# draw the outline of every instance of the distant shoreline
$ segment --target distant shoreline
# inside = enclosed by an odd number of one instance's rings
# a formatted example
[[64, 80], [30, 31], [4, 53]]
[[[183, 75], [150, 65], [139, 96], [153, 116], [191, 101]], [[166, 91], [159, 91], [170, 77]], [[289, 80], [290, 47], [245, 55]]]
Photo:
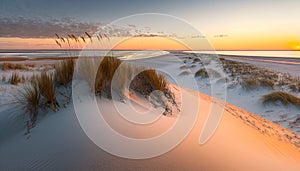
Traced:
[[260, 56], [253, 56], [237, 55], [218, 55], [219, 57], [230, 58], [237, 58], [245, 60], [250, 59], [265, 60], [271, 60], [284, 61], [295, 62], [299, 62], [300, 64], [300, 58], [292, 57], [276, 57]]

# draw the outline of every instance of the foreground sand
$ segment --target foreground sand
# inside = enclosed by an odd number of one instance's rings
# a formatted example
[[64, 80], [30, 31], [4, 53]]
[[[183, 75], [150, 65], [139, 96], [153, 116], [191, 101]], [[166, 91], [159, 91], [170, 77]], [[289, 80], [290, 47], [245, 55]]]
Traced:
[[[99, 148], [89, 140], [80, 127], [73, 110], [73, 106], [71, 105], [57, 113], [49, 114], [34, 128], [29, 136], [25, 136], [20, 133], [0, 142], [0, 170], [7, 169], [40, 170], [51, 170], [55, 169], [66, 170], [100, 170], [104, 169], [111, 170], [185, 170], [220, 170], [224, 171], [229, 170], [270, 170], [274, 171], [279, 170], [298, 171], [300, 168], [300, 156], [299, 147], [290, 142], [294, 142], [300, 143], [296, 136], [289, 140], [284, 135], [294, 135], [290, 131], [231, 105], [227, 105], [221, 122], [217, 130], [211, 139], [206, 143], [202, 145], [198, 144], [200, 134], [210, 109], [211, 103], [222, 104], [222, 102], [211, 99], [210, 97], [190, 90], [182, 89], [177, 87], [178, 91], [186, 98], [190, 100], [188, 104], [182, 106], [181, 115], [188, 119], [195, 110], [195, 106], [199, 105], [199, 114], [194, 127], [184, 141], [171, 151], [165, 154], [155, 158], [143, 160], [134, 160], [124, 159], [110, 155]], [[136, 138], [154, 136], [163, 132], [176, 120], [176, 113], [172, 116], [163, 116], [152, 125], [147, 125], [138, 129], [118, 115], [111, 101], [103, 99], [99, 101], [99, 107], [105, 113], [104, 116], [110, 125], [120, 132]], [[133, 101], [133, 107], [137, 109], [145, 109], [146, 104], [142, 101], [131, 97]], [[131, 111], [127, 104], [123, 104], [123, 111], [127, 112]], [[265, 129], [264, 133], [261, 132]]]

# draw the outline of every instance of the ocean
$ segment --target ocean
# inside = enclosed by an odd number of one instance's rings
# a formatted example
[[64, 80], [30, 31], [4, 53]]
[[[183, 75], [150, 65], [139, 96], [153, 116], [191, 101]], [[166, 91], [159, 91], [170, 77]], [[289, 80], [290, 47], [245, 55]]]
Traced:
[[[91, 51], [65, 50], [67, 51], [59, 50], [10, 50], [4, 51], [6, 50], [0, 50], [0, 57], [28, 57], [26, 58], [35, 57], [33, 58], [40, 57], [65, 57], [83, 55], [87, 56], [104, 55], [106, 54], [111, 55], [118, 57], [120, 57], [125, 56], [125, 60], [127, 55], [128, 56], [132, 56], [133, 54], [137, 54], [139, 55], [134, 55], [136, 59], [137, 58], [144, 58], [146, 57], [142, 55], [147, 55], [147, 57], [153, 57], [165, 54], [168, 52], [164, 51], [95, 51], [89, 50]], [[216, 54], [225, 55], [246, 56], [269, 57], [295, 58], [300, 58], [300, 51], [194, 51], [194, 52], [202, 54]], [[185, 52], [189, 52], [191, 51], [187, 51]]]
[[249, 56], [266, 57], [277, 57], [294, 58], [300, 58], [300, 51], [196, 51], [197, 53], [210, 54], [230, 55], [241, 56]]

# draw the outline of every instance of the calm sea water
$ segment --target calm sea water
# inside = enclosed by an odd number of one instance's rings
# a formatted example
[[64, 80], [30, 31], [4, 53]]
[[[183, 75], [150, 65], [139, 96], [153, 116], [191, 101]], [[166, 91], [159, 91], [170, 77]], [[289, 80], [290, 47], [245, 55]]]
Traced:
[[[34, 57], [63, 57], [83, 55], [88, 56], [103, 55], [111, 55], [119, 57], [125, 57], [135, 56], [135, 59], [138, 58], [153, 57], [165, 54], [168, 52], [164, 51], [109, 51], [111, 52], [105, 51], [84, 51], [82, 55], [82, 51], [11, 51], [7, 52], [3, 51], [1, 52], [0, 50], [0, 57], [29, 57], [27, 58]], [[196, 51], [196, 53], [211, 54], [233, 55], [242, 56], [252, 56], [271, 57], [300, 58], [300, 51]]]
[[251, 56], [268, 57], [281, 57], [296, 58], [300, 58], [300, 51], [214, 51], [197, 51], [197, 53], [212, 54], [232, 55], [243, 56]]

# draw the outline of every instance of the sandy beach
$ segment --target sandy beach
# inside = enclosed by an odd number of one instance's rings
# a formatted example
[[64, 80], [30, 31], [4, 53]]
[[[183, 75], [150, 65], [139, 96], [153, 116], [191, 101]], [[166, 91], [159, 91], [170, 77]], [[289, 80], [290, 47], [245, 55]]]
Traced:
[[[120, 133], [133, 138], [147, 138], [159, 135], [169, 129], [176, 121], [179, 115], [186, 119], [190, 118], [194, 112], [198, 111], [198, 116], [192, 129], [184, 140], [172, 150], [158, 157], [140, 160], [123, 159], [112, 155], [99, 148], [86, 135], [77, 119], [72, 101], [68, 102], [56, 112], [49, 110], [39, 117], [37, 124], [28, 134], [24, 135], [25, 129], [21, 110], [14, 102], [14, 98], [18, 92], [17, 90], [22, 84], [15, 86], [5, 82], [1, 84], [0, 129], [5, 131], [0, 132], [0, 169], [15, 170], [19, 169], [28, 170], [100, 170], [104, 169], [119, 170], [125, 168], [131, 170], [245, 170], [300, 170], [300, 137], [293, 130], [298, 130], [297, 126], [292, 128], [288, 125], [289, 119], [299, 110], [295, 107], [284, 108], [280, 106], [271, 105], [264, 107], [257, 99], [261, 98], [261, 95], [274, 90], [257, 90], [253, 92], [245, 91], [240, 87], [228, 88], [226, 102], [216, 99], [219, 94], [212, 94], [209, 82], [213, 83], [219, 79], [214, 77], [207, 79], [195, 77], [194, 73], [203, 67], [203, 63], [209, 59], [205, 56], [199, 61], [193, 63], [196, 56], [181, 52], [171, 53], [166, 55], [138, 60], [128, 60], [128, 62], [136, 65], [151, 66], [163, 71], [172, 76], [168, 78], [174, 94], [177, 100], [181, 105], [180, 111], [174, 111], [171, 115], [161, 116], [153, 123], [146, 125], [139, 125], [133, 124], [121, 116], [112, 101], [102, 98], [97, 100], [98, 105], [105, 119], [114, 129]], [[204, 144], [199, 144], [199, 138], [204, 128], [205, 123], [210, 113], [211, 108], [215, 108], [216, 105], [224, 105], [224, 112], [219, 125], [210, 139]], [[137, 109], [137, 116], [140, 110], [145, 111], [149, 110], [149, 104], [140, 97], [128, 96], [128, 102], [116, 102], [121, 108], [123, 114], [135, 113], [133, 109]], [[285, 121], [273, 123], [281, 115], [277, 112], [282, 113], [290, 112]], [[183, 65], [187, 66], [196, 65], [187, 69], [191, 74], [181, 75]], [[269, 108], [273, 109], [272, 116], [261, 118]], [[207, 68], [216, 67], [216, 63], [212, 60], [207, 64]], [[224, 85], [221, 81], [215, 90], [224, 89]], [[196, 80], [197, 86], [193, 87], [190, 80]], [[61, 96], [58, 101], [61, 105], [65, 97]], [[234, 84], [231, 76], [227, 85]], [[179, 85], [172, 84], [172, 79], [176, 80]], [[10, 73], [13, 71], [1, 71], [1, 74]], [[68, 89], [60, 88], [58, 92], [63, 92]], [[241, 60], [229, 57], [227, 59], [239, 61]], [[162, 110], [158, 107], [153, 114]], [[188, 103], [183, 103], [184, 99], [188, 99]], [[18, 71], [28, 73], [33, 71]], [[247, 106], [242, 105], [246, 100]], [[251, 94], [252, 98], [246, 98]], [[125, 105], [130, 101], [131, 105]], [[248, 106], [249, 110], [243, 110]], [[94, 112], [87, 109], [86, 112]], [[39, 63], [45, 61], [41, 59]], [[83, 95], [80, 99], [84, 99]], [[4, 105], [8, 103], [12, 105]]]

